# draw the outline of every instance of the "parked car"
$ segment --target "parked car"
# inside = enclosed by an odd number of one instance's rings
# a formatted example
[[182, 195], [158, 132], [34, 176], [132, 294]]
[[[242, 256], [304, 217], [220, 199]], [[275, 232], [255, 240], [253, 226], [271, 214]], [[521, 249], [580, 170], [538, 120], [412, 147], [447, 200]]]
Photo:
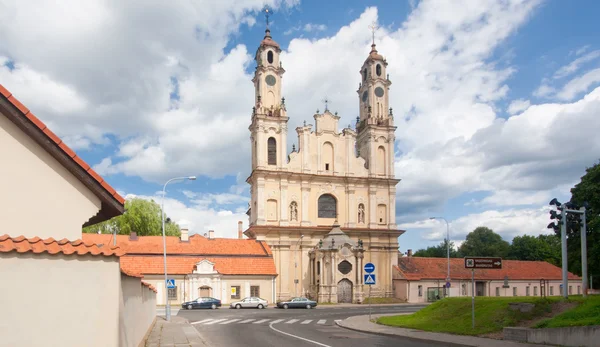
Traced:
[[187, 309], [204, 308], [208, 308], [215, 309], [219, 307], [221, 307], [221, 300], [215, 299], [217, 298], [207, 297], [200, 297], [195, 300], [182, 303], [182, 308]]
[[303, 297], [299, 297], [295, 298], [290, 299], [292, 300], [286, 301], [282, 301], [277, 303], [277, 307], [280, 308], [286, 309], [291, 308], [304, 308], [309, 309], [313, 308], [317, 306], [317, 302]]
[[267, 307], [269, 303], [265, 300], [261, 298], [257, 297], [247, 297], [243, 299], [242, 300], [233, 302], [230, 304], [230, 308], [234, 308], [238, 309], [243, 308], [255, 308], [262, 309]]

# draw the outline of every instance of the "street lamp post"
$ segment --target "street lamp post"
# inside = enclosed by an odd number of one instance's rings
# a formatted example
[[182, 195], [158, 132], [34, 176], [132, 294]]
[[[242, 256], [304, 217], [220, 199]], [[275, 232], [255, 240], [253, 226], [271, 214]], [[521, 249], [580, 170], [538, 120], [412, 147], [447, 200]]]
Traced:
[[[294, 281], [295, 283], [295, 296], [297, 296], [297, 287], [298, 283], [297, 272], [297, 249], [294, 255], [295, 255], [295, 269], [294, 273], [295, 277]], [[302, 240], [304, 236], [305, 235], [301, 235], [299, 240], [295, 243], [297, 247]]]
[[164, 286], [165, 284], [166, 312], [166, 320], [170, 321], [171, 316], [170, 305], [168, 294], [167, 282], [168, 280], [167, 269], [166, 246], [165, 224], [164, 215], [164, 201], [166, 193], [166, 188], [169, 183], [176, 180], [196, 180], [196, 176], [188, 176], [184, 177], [178, 177], [170, 179], [164, 184], [162, 193], [161, 210], [162, 235], [163, 237], [163, 253], [164, 263], [165, 281]]
[[[430, 217], [430, 219], [440, 219], [444, 220], [447, 226], [447, 276], [446, 281], [449, 282], [450, 280], [450, 245], [449, 228], [449, 224], [447, 220], [443, 217]], [[448, 289], [448, 293], [449, 295], [449, 291]]]

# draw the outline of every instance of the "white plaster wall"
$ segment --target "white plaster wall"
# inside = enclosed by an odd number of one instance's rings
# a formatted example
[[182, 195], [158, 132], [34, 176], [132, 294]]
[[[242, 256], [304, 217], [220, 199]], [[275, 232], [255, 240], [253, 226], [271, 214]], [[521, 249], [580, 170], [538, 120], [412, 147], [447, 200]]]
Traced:
[[131, 277], [122, 274], [120, 279], [121, 281], [119, 307], [119, 346], [137, 346], [140, 344], [152, 325], [156, 316], [156, 294], [146, 286], [144, 286], [139, 278]]
[[13, 252], [0, 254], [0, 277], [2, 281], [0, 288], [0, 305], [3, 317], [0, 321], [1, 344], [5, 346], [44, 346], [104, 347], [119, 345], [119, 320], [120, 272], [118, 258], [114, 257], [52, 255], [46, 254], [20, 254]]
[[[2, 166], [0, 173], [0, 190], [5, 198], [0, 200], [0, 210], [3, 211], [2, 217], [3, 227], [12, 236], [23, 235], [27, 237], [37, 237], [45, 238], [52, 237], [57, 240], [64, 238], [73, 240], [81, 238], [81, 228], [83, 224], [98, 212], [101, 206], [100, 200], [64, 167], [9, 120], [4, 116], [0, 114], [0, 162], [12, 164]], [[69, 217], [65, 218], [66, 213]]]

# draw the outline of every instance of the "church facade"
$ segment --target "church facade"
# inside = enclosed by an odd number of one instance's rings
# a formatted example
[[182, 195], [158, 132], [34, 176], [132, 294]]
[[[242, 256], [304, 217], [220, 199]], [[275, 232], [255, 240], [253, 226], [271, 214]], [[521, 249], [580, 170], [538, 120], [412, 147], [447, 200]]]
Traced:
[[277, 299], [283, 300], [296, 296], [306, 296], [321, 302], [362, 302], [368, 294], [369, 287], [364, 284], [364, 263], [374, 263], [376, 284], [370, 288], [372, 297], [394, 297], [392, 274], [398, 258], [398, 237], [403, 233], [395, 224], [395, 201], [397, 180], [394, 173], [394, 151], [395, 129], [388, 94], [391, 83], [386, 72], [387, 62], [377, 51], [374, 43], [360, 71], [361, 81], [357, 91], [359, 111], [355, 128], [338, 129], [339, 116], [326, 109], [321, 113], [314, 114], [314, 123], [297, 127], [298, 147], [287, 153], [288, 116], [284, 99], [281, 94], [284, 70], [280, 61], [281, 50], [268, 29], [255, 54], [256, 68], [253, 81], [255, 88], [255, 103], [249, 128], [252, 152], [252, 172], [247, 181], [251, 186], [251, 199], [249, 209], [249, 228], [244, 232], [247, 237], [266, 242], [272, 250], [278, 274], [276, 282]]

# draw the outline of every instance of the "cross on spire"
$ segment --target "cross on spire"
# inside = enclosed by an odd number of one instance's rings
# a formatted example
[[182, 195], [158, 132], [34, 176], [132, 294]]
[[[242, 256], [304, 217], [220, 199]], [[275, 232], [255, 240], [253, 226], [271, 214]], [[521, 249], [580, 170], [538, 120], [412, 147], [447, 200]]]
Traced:
[[268, 30], [269, 24], [269, 18], [273, 13], [272, 9], [271, 9], [267, 6], [265, 6], [262, 11], [265, 15], [266, 19], [266, 24]]
[[376, 21], [373, 21], [371, 25], [368, 26], [369, 28], [372, 32], [372, 44], [375, 45], [374, 38], [375, 40], [375, 32], [379, 27]]
[[332, 101], [330, 100], [326, 97], [323, 101], [325, 104], [325, 112], [328, 111], [328, 103], [329, 103]]

